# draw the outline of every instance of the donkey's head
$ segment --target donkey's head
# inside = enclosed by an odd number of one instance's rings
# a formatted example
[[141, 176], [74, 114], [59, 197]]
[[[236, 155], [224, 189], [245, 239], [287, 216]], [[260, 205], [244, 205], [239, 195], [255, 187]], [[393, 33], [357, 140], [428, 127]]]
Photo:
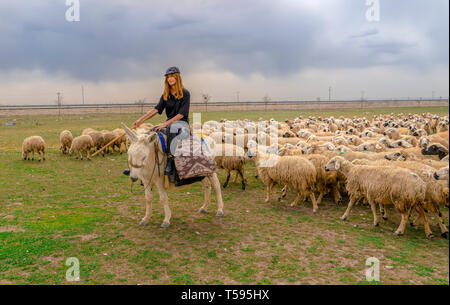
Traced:
[[156, 132], [150, 131], [143, 134], [137, 134], [123, 123], [122, 125], [131, 144], [128, 150], [128, 161], [130, 169], [130, 179], [134, 182], [140, 179], [145, 182], [145, 173], [149, 173], [156, 164], [156, 153], [161, 152], [162, 154], [162, 148]]

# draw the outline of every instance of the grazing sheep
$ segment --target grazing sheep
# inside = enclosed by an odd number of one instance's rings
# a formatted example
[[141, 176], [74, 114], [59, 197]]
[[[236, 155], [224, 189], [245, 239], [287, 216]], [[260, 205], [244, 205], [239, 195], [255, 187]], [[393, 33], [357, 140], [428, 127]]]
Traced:
[[22, 146], [22, 157], [26, 160], [30, 160], [30, 153], [32, 153], [32, 157], [31, 160], [34, 160], [34, 154], [38, 152], [38, 160], [40, 163], [41, 159], [41, 152], [43, 160], [45, 160], [45, 143], [42, 137], [38, 136], [31, 136], [24, 139]]
[[314, 189], [316, 181], [316, 170], [313, 164], [305, 158], [297, 156], [289, 156], [281, 157], [277, 156], [277, 159], [272, 166], [265, 167], [261, 166], [261, 161], [269, 161], [269, 158], [274, 157], [271, 155], [262, 155], [257, 160], [257, 168], [258, 174], [262, 181], [267, 186], [266, 193], [266, 197], [265, 201], [269, 202], [273, 186], [277, 184], [286, 185], [290, 188], [295, 190], [299, 193], [291, 206], [295, 206], [301, 200], [303, 196], [310, 196], [311, 201], [313, 204], [313, 212], [317, 212], [318, 208], [314, 193]]
[[327, 171], [334, 170], [343, 173], [347, 179], [346, 189], [351, 198], [346, 211], [341, 219], [346, 220], [354, 204], [364, 197], [369, 202], [373, 215], [375, 227], [379, 225], [376, 209], [376, 203], [384, 205], [393, 204], [400, 213], [402, 217], [401, 222], [395, 234], [403, 236], [412, 208], [416, 208], [424, 220], [425, 231], [428, 238], [432, 236], [427, 217], [422, 205], [425, 199], [426, 184], [419, 176], [406, 169], [389, 167], [380, 167], [360, 165], [355, 165], [341, 157], [335, 157], [328, 162], [325, 168]]
[[215, 144], [215, 160], [218, 168], [226, 169], [227, 175], [226, 182], [224, 183], [223, 188], [227, 188], [232, 171], [237, 171], [241, 178], [241, 184], [242, 190], [245, 190], [246, 184], [245, 185], [244, 171], [245, 161], [246, 163], [245, 153], [244, 149], [235, 145], [231, 144]]
[[[79, 154], [81, 160], [83, 160], [83, 158], [82, 151], [86, 152], [87, 156], [87, 160], [91, 160], [90, 157], [90, 150], [95, 147], [93, 140], [90, 135], [82, 135], [73, 139], [72, 144], [69, 151], [69, 155], [73, 156], [73, 153], [78, 154]], [[77, 154], [76, 159], [78, 159], [78, 155]]]
[[71, 132], [69, 130], [65, 130], [60, 133], [60, 149], [63, 154], [67, 154], [71, 146], [73, 140], [73, 136]]
[[[91, 131], [86, 134], [88, 135], [92, 138], [94, 145], [92, 148], [94, 148], [98, 150], [102, 148], [105, 144], [105, 142], [104, 137], [102, 133], [98, 131]], [[103, 149], [102, 154], [103, 158], [105, 153], [105, 152]]]
[[[103, 134], [104, 140], [104, 144], [102, 145], [105, 145], [109, 143], [116, 138], [115, 134], [114, 133], [107, 130], [102, 130], [101, 133]], [[104, 150], [107, 152], [114, 152], [114, 148], [116, 144], [115, 142], [114, 144], [110, 146], [106, 149]]]
[[91, 132], [93, 132], [97, 131], [91, 128], [86, 128], [82, 131], [82, 135], [86, 135]]
[[117, 128], [112, 131], [114, 135], [116, 138], [120, 136], [123, 136], [113, 144], [114, 148], [118, 147], [120, 154], [122, 154], [122, 144], [124, 144], [126, 148], [127, 146], [127, 139], [125, 135], [126, 134], [124, 130], [121, 128]]

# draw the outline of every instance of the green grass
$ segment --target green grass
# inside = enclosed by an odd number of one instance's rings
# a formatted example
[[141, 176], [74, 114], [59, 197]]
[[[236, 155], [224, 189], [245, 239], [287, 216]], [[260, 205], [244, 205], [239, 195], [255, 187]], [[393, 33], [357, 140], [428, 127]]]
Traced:
[[[345, 208], [337, 206], [327, 197], [320, 206], [318, 213], [314, 214], [309, 201], [294, 208], [287, 206], [296, 196], [291, 193], [281, 202], [264, 203], [265, 187], [255, 176], [255, 168], [252, 163], [246, 164], [247, 191], [241, 191], [239, 183], [231, 182], [223, 192], [225, 215], [222, 219], [215, 217], [216, 206], [213, 192], [211, 207], [207, 214], [198, 214], [197, 210], [203, 203], [202, 187], [195, 185], [168, 193], [173, 218], [168, 229], [160, 229], [164, 213], [155, 192], [152, 217], [147, 227], [137, 226], [145, 211], [143, 189], [137, 184], [131, 189], [130, 180], [120, 173], [127, 167], [126, 154], [97, 157], [91, 162], [75, 160], [58, 152], [60, 130], [69, 129], [76, 137], [84, 128], [111, 129], [119, 127], [122, 121], [130, 125], [140, 115], [132, 114], [82, 114], [84, 115], [0, 117], [0, 284], [69, 284], [65, 279], [67, 257], [77, 257], [80, 262], [80, 284], [358, 284], [374, 284], [365, 282], [365, 262], [368, 257], [377, 257], [381, 264], [381, 284], [431, 284], [448, 285], [449, 267], [449, 241], [438, 238], [427, 240], [422, 228], [408, 228], [404, 237], [397, 237], [392, 234], [398, 225], [400, 217], [393, 209], [389, 211], [390, 219], [378, 228], [372, 229], [370, 208], [361, 205], [355, 206], [347, 223], [339, 220]], [[448, 107], [430, 108], [382, 109], [350, 109], [343, 111], [210, 112], [201, 114], [203, 120], [273, 118], [283, 120], [299, 115], [344, 116], [364, 115], [369, 118], [374, 114], [396, 112], [428, 112], [448, 114]], [[41, 135], [47, 143], [47, 160], [41, 163], [22, 160], [20, 154], [22, 140], [29, 135]], [[432, 221], [432, 231], [439, 232], [437, 224]], [[444, 210], [444, 217], [448, 226], [448, 211]], [[219, 179], [224, 182], [224, 173], [219, 171]], [[7, 126], [3, 123], [14, 121], [17, 125]], [[160, 116], [151, 123], [162, 121]], [[394, 266], [391, 271], [384, 266]]]

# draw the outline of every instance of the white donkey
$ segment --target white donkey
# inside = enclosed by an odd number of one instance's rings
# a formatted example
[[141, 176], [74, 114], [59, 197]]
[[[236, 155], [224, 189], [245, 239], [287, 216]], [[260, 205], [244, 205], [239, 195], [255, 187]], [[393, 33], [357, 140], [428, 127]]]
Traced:
[[[147, 133], [139, 135], [122, 123], [122, 125], [131, 143], [128, 152], [128, 159], [130, 170], [130, 178], [134, 183], [139, 179], [143, 182], [145, 190], [146, 204], [146, 212], [144, 217], [139, 224], [143, 226], [148, 224], [150, 218], [152, 213], [152, 199], [153, 197], [152, 186], [156, 185], [160, 197], [160, 201], [164, 207], [165, 218], [161, 226], [164, 228], [170, 226], [171, 211], [168, 204], [168, 199], [167, 190], [169, 186], [165, 182], [164, 171], [166, 167], [167, 157], [163, 152], [161, 143], [158, 136], [155, 132], [151, 131]], [[216, 193], [218, 208], [216, 216], [223, 216], [223, 203], [219, 179], [215, 172], [201, 181], [203, 185], [205, 196], [204, 204], [199, 211], [201, 213], [206, 213], [210, 201], [211, 191], [211, 183]]]

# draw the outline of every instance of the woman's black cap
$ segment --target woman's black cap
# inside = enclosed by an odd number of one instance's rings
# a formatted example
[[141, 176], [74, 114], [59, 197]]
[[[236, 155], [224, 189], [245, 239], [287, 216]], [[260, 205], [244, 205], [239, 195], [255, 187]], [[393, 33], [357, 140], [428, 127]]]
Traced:
[[175, 67], [171, 67], [166, 70], [165, 76], [167, 76], [169, 74], [180, 73], [179, 69], [178, 68], [174, 66]]

